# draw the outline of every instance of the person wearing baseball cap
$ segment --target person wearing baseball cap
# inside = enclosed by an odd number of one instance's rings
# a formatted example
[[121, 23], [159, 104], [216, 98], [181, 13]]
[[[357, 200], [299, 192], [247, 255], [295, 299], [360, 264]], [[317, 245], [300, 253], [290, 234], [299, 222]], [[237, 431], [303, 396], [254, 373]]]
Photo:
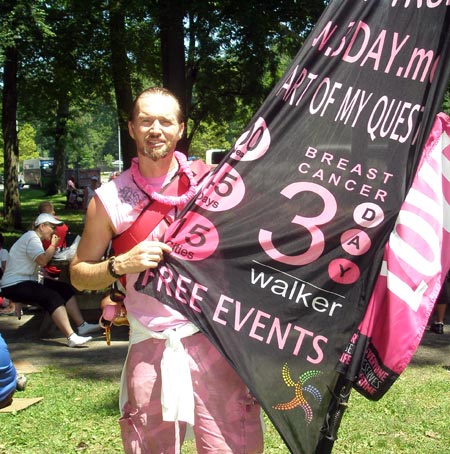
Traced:
[[[67, 236], [69, 232], [69, 228], [67, 224], [63, 222], [62, 224], [56, 225], [55, 229], [55, 233], [59, 238], [59, 243], [57, 244], [57, 248], [62, 249], [67, 247]], [[59, 279], [62, 270], [54, 264], [49, 264], [43, 267], [44, 274], [44, 278], [48, 278]], [[40, 202], [38, 206], [38, 214], [49, 213], [57, 219], [59, 219], [55, 212], [53, 203], [49, 200], [45, 200]], [[45, 250], [50, 246], [51, 242], [50, 240], [43, 239], [42, 242]]]
[[[101, 329], [98, 324], [90, 324], [85, 321], [78, 306], [73, 288], [67, 283], [59, 280], [45, 279], [43, 283], [39, 283], [39, 269], [49, 263], [56, 251], [59, 239], [55, 232], [55, 227], [64, 223], [49, 213], [40, 213], [33, 223], [34, 228], [23, 234], [11, 247], [7, 266], [0, 282], [0, 286], [3, 296], [13, 301], [40, 306], [49, 313], [54, 323], [63, 333], [67, 339], [68, 347], [80, 347], [93, 338], [88, 335]], [[77, 326], [77, 334], [72, 328], [69, 316]], [[42, 240], [50, 241], [49, 247], [45, 251]]]
[[34, 225], [36, 227], [38, 227], [43, 224], [48, 223], [54, 225], [54, 226], [63, 224], [63, 221], [60, 220], [53, 216], [52, 214], [48, 213], [40, 213], [36, 219], [35, 218]]

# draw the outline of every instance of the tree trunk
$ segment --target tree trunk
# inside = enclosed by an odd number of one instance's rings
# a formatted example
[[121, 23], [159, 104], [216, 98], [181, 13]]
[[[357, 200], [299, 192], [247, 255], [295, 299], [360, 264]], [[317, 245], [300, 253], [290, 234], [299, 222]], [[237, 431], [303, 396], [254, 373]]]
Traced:
[[58, 103], [56, 123], [55, 138], [54, 164], [53, 173], [53, 181], [48, 190], [49, 194], [60, 192], [64, 189], [65, 191], [66, 182], [65, 167], [66, 169], [65, 160], [65, 139], [67, 135], [67, 123], [69, 116], [69, 96], [65, 84], [61, 84], [62, 89], [59, 90], [58, 97]]
[[9, 47], [5, 49], [2, 113], [2, 127], [4, 143], [4, 169], [5, 173], [4, 192], [4, 219], [7, 225], [13, 226], [16, 229], [22, 229], [22, 219], [18, 183], [18, 170], [19, 156], [18, 139], [16, 123], [17, 105], [17, 79], [18, 51], [16, 47]]
[[[183, 21], [185, 13], [182, 3], [177, 0], [167, 0], [160, 2], [159, 13], [160, 38], [161, 42], [161, 54], [163, 78], [163, 86], [173, 92], [179, 100], [181, 105], [182, 110], [186, 118], [188, 117], [187, 106], [186, 85], [185, 62], [184, 28]], [[185, 130], [184, 135], [176, 147], [186, 155], [190, 144], [187, 138], [187, 124], [185, 124]]]
[[112, 74], [115, 91], [118, 116], [118, 122], [120, 129], [120, 141], [122, 154], [122, 158], [124, 162], [124, 169], [128, 168], [131, 164], [131, 160], [136, 154], [136, 148], [133, 139], [129, 136], [128, 129], [128, 114], [131, 109], [133, 100], [129, 62], [127, 58], [126, 42], [125, 19], [124, 6], [121, 0], [112, 0], [109, 2], [110, 14], [110, 20], [109, 24], [112, 62]]

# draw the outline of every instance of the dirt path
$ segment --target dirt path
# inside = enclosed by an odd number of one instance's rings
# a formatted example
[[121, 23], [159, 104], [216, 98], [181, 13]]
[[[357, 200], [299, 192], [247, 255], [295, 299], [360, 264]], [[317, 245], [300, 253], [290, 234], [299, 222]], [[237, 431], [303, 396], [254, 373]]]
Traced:
[[63, 335], [55, 328], [47, 338], [40, 339], [38, 335], [41, 318], [36, 315], [25, 314], [20, 321], [16, 317], [8, 316], [0, 316], [0, 331], [8, 346], [13, 361], [25, 361], [37, 367], [51, 365], [63, 368], [75, 368], [83, 371], [83, 375], [95, 378], [106, 378], [117, 379], [120, 375], [123, 363], [126, 356], [128, 345], [128, 327], [112, 327], [112, 341], [110, 347], [106, 343], [105, 338], [101, 330], [86, 346], [78, 348], [69, 348]]
[[[112, 344], [108, 347], [101, 332], [85, 347], [72, 349], [67, 347], [65, 338], [57, 331], [46, 339], [39, 339], [37, 334], [40, 321], [36, 315], [25, 314], [20, 321], [16, 317], [8, 316], [0, 316], [0, 330], [9, 347], [13, 361], [26, 361], [36, 366], [56, 365], [63, 368], [78, 368], [88, 376], [115, 379], [119, 377], [126, 354], [128, 345], [128, 327], [112, 327]], [[411, 364], [424, 365], [439, 365], [450, 370], [450, 325], [446, 324], [444, 335], [438, 335], [429, 331], [425, 332], [420, 345], [413, 359]], [[89, 321], [98, 320], [98, 313], [93, 313]], [[449, 321], [450, 316], [446, 315]]]

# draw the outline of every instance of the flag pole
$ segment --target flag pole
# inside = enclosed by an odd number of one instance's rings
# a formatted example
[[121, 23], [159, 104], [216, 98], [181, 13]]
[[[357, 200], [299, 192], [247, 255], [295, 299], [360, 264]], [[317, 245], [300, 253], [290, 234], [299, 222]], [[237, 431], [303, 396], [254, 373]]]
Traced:
[[[334, 388], [324, 424], [321, 430], [321, 436], [316, 448], [315, 454], [330, 454], [334, 444], [337, 439], [337, 433], [341, 423], [344, 413], [348, 406], [349, 397], [354, 383], [357, 379], [365, 353], [367, 349], [369, 341], [368, 337], [361, 335], [361, 325], [357, 331], [358, 337], [353, 347], [352, 359], [345, 372], [339, 373]], [[375, 315], [374, 304], [369, 304], [366, 311], [367, 321], [371, 323]]]
[[324, 425], [321, 430], [321, 438], [320, 438], [316, 448], [315, 454], [330, 454], [337, 438], [337, 433], [344, 413], [348, 405], [347, 406], [352, 387], [352, 381], [340, 373], [333, 392], [333, 399], [331, 400]]

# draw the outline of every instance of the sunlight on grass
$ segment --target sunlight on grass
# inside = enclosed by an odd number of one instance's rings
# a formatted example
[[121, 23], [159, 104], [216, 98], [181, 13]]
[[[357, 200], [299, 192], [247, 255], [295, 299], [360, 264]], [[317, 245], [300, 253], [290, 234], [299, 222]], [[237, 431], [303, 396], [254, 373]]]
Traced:
[[[118, 422], [119, 414], [117, 405], [119, 380], [96, 380], [83, 378], [83, 371], [67, 369], [45, 368], [42, 372], [29, 376], [29, 386], [19, 397], [44, 397], [43, 401], [17, 414], [0, 414], [2, 437], [0, 443], [0, 454], [65, 454], [80, 452], [92, 454], [123, 453]], [[410, 453], [430, 454], [442, 451], [441, 447], [450, 446], [450, 435], [448, 429], [448, 417], [450, 413], [450, 399], [448, 395], [449, 372], [441, 367], [429, 367], [425, 368], [409, 367], [389, 392], [379, 402], [371, 402], [353, 391], [348, 409], [344, 416], [333, 453], [363, 454]], [[270, 422], [265, 418], [266, 427], [265, 438], [265, 453], [272, 454], [289, 452]], [[188, 441], [183, 448], [183, 454], [196, 454], [194, 441]]]
[[117, 421], [119, 417], [118, 404], [118, 381], [96, 380], [83, 379], [69, 370], [60, 370], [56, 368], [45, 368], [43, 372], [29, 375], [29, 382], [27, 388], [19, 397], [44, 397], [43, 401], [19, 413], [0, 415], [0, 423], [2, 427], [2, 438], [0, 444], [0, 453], [16, 454], [31, 453], [61, 453], [85, 452], [102, 454], [122, 452], [119, 428]]

